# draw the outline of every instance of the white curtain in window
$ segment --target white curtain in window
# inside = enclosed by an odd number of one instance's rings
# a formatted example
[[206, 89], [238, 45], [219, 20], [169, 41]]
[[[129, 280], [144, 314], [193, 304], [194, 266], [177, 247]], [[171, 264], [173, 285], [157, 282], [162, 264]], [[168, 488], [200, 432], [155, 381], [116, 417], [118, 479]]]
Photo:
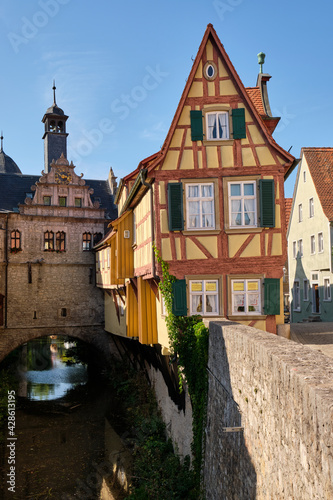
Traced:
[[217, 313], [217, 295], [206, 295], [206, 313]]
[[188, 188], [188, 195], [190, 198], [199, 197], [199, 186], [197, 185], [189, 185]]
[[205, 227], [213, 227], [213, 202], [211, 201], [204, 201], [206, 202], [202, 202], [202, 226]]
[[224, 139], [228, 137], [227, 117], [228, 116], [227, 113], [223, 113], [218, 115], [219, 123], [219, 137]]
[[211, 185], [205, 185], [201, 186], [201, 188], [202, 191], [201, 194], [203, 198], [208, 198], [213, 197], [213, 191], [212, 193], [213, 186]]
[[202, 311], [202, 296], [200, 295], [192, 295], [192, 299], [191, 297], [192, 303], [192, 311], [194, 314], [203, 312]]
[[209, 114], [208, 117], [208, 138], [211, 139], [216, 139], [217, 137], [216, 117], [216, 115], [214, 114]]
[[194, 202], [190, 201], [188, 204], [189, 214], [189, 227], [199, 227], [200, 207], [200, 206], [199, 202]]
[[234, 200], [232, 201], [231, 202], [231, 225], [233, 226], [237, 225], [241, 225], [242, 221], [241, 220], [241, 200]]
[[254, 203], [254, 199], [245, 199], [244, 202], [244, 224], [247, 225], [254, 225], [255, 223]]

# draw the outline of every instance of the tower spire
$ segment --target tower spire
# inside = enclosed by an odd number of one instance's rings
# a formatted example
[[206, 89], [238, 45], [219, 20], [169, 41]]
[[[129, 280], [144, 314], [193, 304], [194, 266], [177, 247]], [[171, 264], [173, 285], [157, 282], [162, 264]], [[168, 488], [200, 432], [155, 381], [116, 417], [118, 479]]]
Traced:
[[56, 94], [55, 90], [56, 92], [55, 80], [53, 80], [53, 91], [54, 105], [56, 105]]

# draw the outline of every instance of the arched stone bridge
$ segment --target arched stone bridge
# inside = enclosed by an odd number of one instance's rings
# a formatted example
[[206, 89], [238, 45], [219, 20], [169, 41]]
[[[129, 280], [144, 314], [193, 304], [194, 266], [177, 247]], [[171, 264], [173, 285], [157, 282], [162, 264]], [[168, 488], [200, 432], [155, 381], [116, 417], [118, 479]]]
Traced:
[[56, 327], [46, 328], [9, 328], [0, 330], [0, 362], [4, 360], [8, 354], [21, 345], [31, 340], [42, 337], [51, 335], [66, 336], [77, 338], [92, 345], [108, 359], [112, 353], [114, 353], [116, 349], [112, 339], [112, 335], [105, 332], [102, 326], [97, 325], [95, 326]]

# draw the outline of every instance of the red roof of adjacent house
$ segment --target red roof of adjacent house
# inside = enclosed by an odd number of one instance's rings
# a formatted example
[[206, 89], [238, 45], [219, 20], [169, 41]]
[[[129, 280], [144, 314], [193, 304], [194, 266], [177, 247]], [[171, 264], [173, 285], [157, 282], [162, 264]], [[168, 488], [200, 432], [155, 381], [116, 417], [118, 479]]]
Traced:
[[329, 221], [333, 221], [333, 148], [306, 148], [301, 149], [306, 159], [309, 169], [312, 178], [321, 204], [324, 212]]
[[285, 198], [285, 202], [286, 218], [286, 228], [288, 228], [290, 218], [291, 210], [292, 206], [293, 198]]

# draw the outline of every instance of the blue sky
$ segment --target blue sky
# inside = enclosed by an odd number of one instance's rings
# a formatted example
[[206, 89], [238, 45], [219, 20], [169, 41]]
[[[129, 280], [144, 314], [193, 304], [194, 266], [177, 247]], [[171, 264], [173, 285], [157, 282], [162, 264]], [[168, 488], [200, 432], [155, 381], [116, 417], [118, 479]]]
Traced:
[[[258, 71], [257, 54], [261, 51], [266, 53], [265, 71], [272, 75], [268, 88], [271, 107], [275, 116], [281, 116], [281, 121], [273, 136], [280, 145], [298, 158], [302, 146], [332, 146], [332, 96], [333, 71], [331, 61], [333, 3], [322, 1], [269, 2], [262, 0], [170, 0], [166, 2], [145, 0], [136, 2], [128, 0], [120, 2], [101, 0], [94, 2], [83, 0], [2, 0], [0, 7], [1, 44], [0, 103], [0, 128], [4, 133], [4, 151], [14, 159], [24, 174], [39, 174], [43, 168], [43, 125], [41, 121], [45, 111], [53, 103], [52, 83], [55, 78], [57, 89], [57, 103], [69, 117], [67, 124], [69, 160], [73, 160], [78, 174], [83, 173], [86, 178], [106, 178], [111, 165], [119, 179], [137, 167], [140, 160], [158, 151], [163, 143], [207, 25], [211, 22], [245, 86], [255, 86]], [[292, 196], [295, 172], [286, 183], [286, 196]]]

